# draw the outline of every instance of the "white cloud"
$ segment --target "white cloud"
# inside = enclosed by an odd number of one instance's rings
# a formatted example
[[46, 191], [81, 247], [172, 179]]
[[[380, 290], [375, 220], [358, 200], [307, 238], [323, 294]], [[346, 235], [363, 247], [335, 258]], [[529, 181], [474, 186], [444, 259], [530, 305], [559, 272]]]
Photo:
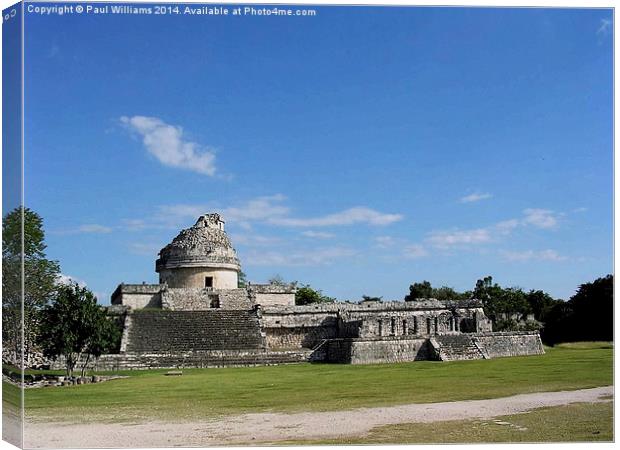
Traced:
[[105, 226], [98, 224], [85, 224], [77, 227], [59, 230], [53, 230], [49, 233], [54, 234], [62, 235], [79, 234], [105, 234], [109, 233], [113, 231], [112, 227]]
[[311, 218], [276, 217], [269, 220], [270, 223], [277, 225], [296, 227], [301, 226], [305, 227], [310, 226], [317, 227], [351, 225], [361, 223], [378, 226], [388, 225], [398, 221], [402, 220], [403, 216], [399, 214], [387, 214], [365, 207], [353, 207], [340, 212], [323, 216]]
[[424, 257], [429, 255], [429, 254], [425, 247], [421, 245], [417, 244], [413, 244], [405, 247], [403, 253], [406, 258], [410, 258], [412, 259]]
[[75, 277], [60, 273], [62, 274], [59, 274], [56, 280], [58, 284], [67, 285], [74, 283], [76, 283], [81, 287], [86, 287], [87, 285], [85, 281]]
[[600, 24], [596, 34], [600, 36], [607, 36], [611, 31], [611, 26], [612, 22], [611, 19], [605, 19], [605, 18], [600, 20]]
[[351, 249], [342, 247], [327, 248], [287, 252], [283, 251], [254, 252], [244, 256], [243, 259], [245, 264], [251, 266], [316, 266], [333, 264], [337, 260], [357, 255], [357, 252]]
[[545, 229], [555, 228], [558, 222], [556, 214], [552, 210], [540, 209], [528, 208], [523, 211], [524, 216], [523, 223], [526, 224]]
[[[357, 207], [348, 209], [332, 214], [309, 218], [301, 218], [291, 217], [291, 209], [283, 203], [287, 198], [281, 194], [257, 197], [239, 205], [225, 208], [217, 208], [213, 205], [201, 204], [181, 204], [160, 206], [157, 218], [160, 223], [166, 223], [172, 226], [179, 226], [209, 211], [219, 211], [227, 222], [242, 226], [243, 228], [250, 229], [252, 223], [260, 223], [278, 226], [293, 227], [316, 227], [339, 226], [359, 224], [365, 224], [379, 226], [391, 224], [402, 219], [403, 215], [395, 214], [387, 214], [365, 207]], [[315, 236], [305, 235], [309, 237], [319, 237], [314, 230]], [[323, 234], [323, 238], [327, 238], [327, 234]]]
[[310, 238], [319, 239], [330, 239], [335, 237], [336, 236], [332, 233], [324, 232], [320, 232], [309, 230], [301, 233], [302, 236]]
[[140, 231], [148, 227], [147, 223], [144, 220], [140, 219], [126, 219], [122, 221], [123, 225], [120, 227], [128, 231]]
[[376, 243], [376, 246], [380, 248], [388, 248], [394, 246], [396, 243], [396, 239], [395, 239], [391, 236], [379, 236], [373, 239]]
[[430, 233], [427, 240], [431, 245], [441, 248], [446, 248], [454, 246], [487, 243], [493, 240], [490, 230], [486, 228], [477, 228], [479, 229], [444, 231], [435, 231]]
[[492, 198], [492, 194], [488, 193], [473, 193], [471, 194], [463, 197], [458, 200], [462, 203], [469, 203], [476, 202], [487, 199]]
[[184, 169], [211, 176], [216, 173], [215, 160], [215, 155], [212, 149], [202, 147], [197, 143], [189, 141], [184, 138], [184, 132], [182, 127], [168, 124], [156, 117], [136, 116], [130, 117], [124, 116], [119, 119], [128, 129], [140, 135], [143, 143], [148, 152], [164, 165]]
[[519, 220], [515, 219], [511, 219], [503, 221], [497, 223], [493, 227], [499, 234], [506, 235], [510, 234], [512, 231], [520, 225]]
[[281, 194], [274, 194], [276, 195], [258, 197], [250, 200], [238, 207], [229, 207], [222, 210], [223, 217], [227, 220], [238, 222], [267, 221], [287, 215], [291, 209], [281, 204], [287, 198]]
[[113, 228], [97, 224], [86, 224], [77, 228], [75, 232], [83, 233], [106, 234], [112, 232]]
[[588, 208], [586, 207], [579, 207], [574, 209], [570, 212], [575, 213], [580, 213], [587, 212], [588, 210]]
[[275, 245], [282, 242], [281, 238], [275, 237], [244, 233], [246, 234], [231, 234], [230, 237], [231, 240], [234, 245], [240, 244], [248, 246], [270, 246]]
[[563, 261], [567, 260], [567, 257], [560, 255], [557, 251], [549, 249], [539, 251], [529, 250], [519, 252], [517, 251], [508, 251], [500, 252], [505, 260], [518, 262], [535, 261], [552, 261], [556, 262]]

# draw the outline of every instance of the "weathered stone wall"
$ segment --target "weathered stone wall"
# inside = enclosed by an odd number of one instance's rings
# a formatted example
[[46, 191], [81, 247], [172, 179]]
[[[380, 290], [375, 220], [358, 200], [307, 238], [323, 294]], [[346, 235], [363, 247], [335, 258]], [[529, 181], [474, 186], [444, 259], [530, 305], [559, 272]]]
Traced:
[[516, 356], [537, 355], [544, 354], [544, 349], [538, 332], [497, 332], [493, 333], [484, 333], [472, 335], [472, 339], [485, 355], [490, 358], [512, 356]]
[[293, 306], [295, 303], [295, 293], [255, 293], [255, 299], [256, 303], [262, 306]]
[[264, 307], [273, 306], [295, 306], [295, 297], [296, 289], [290, 285], [277, 285], [267, 284], [263, 285], [259, 284], [249, 284], [247, 287], [255, 298], [255, 303]]
[[313, 309], [302, 307], [292, 308], [264, 308], [262, 312], [261, 325], [266, 335], [267, 348], [312, 348], [325, 339], [338, 337], [338, 309], [329, 308], [325, 310]]
[[176, 311], [200, 311], [212, 309], [247, 310], [252, 308], [253, 302], [246, 289], [234, 289], [222, 291], [218, 290], [212, 290], [201, 288], [168, 288], [162, 291], [161, 298], [161, 308]]
[[164, 287], [164, 285], [156, 284], [120, 284], [112, 295], [111, 301], [112, 305], [122, 305], [130, 307], [134, 309], [149, 308], [161, 308], [161, 291]]
[[338, 335], [336, 326], [328, 326], [306, 327], [282, 328], [264, 328], [266, 339], [267, 347], [271, 349], [288, 349], [313, 348], [325, 339], [336, 338]]
[[213, 277], [213, 289], [236, 289], [238, 286], [238, 272], [234, 269], [200, 267], [182, 267], [170, 269], [161, 269], [159, 273], [160, 275], [160, 283], [167, 283], [170, 288], [205, 288], [205, 277]]
[[423, 338], [385, 338], [383, 339], [338, 339], [327, 342], [326, 358], [327, 362], [359, 364], [388, 363], [405, 362], [431, 359], [433, 354], [430, 350], [427, 339]]
[[304, 347], [311, 348], [323, 340], [337, 337], [346, 338], [407, 337], [432, 335], [446, 333], [473, 332], [485, 332], [491, 330], [491, 323], [486, 317], [479, 303], [473, 302], [457, 305], [461, 308], [434, 300], [414, 302], [389, 302], [337, 303], [314, 305], [284, 307], [271, 305], [263, 307], [262, 325], [266, 333], [268, 346], [272, 348], [293, 348]]

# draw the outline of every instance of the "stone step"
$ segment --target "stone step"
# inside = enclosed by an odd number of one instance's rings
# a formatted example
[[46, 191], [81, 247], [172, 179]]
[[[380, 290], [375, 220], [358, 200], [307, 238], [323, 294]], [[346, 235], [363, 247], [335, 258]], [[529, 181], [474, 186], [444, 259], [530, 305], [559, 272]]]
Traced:
[[482, 359], [484, 357], [479, 348], [475, 345], [470, 336], [466, 334], [457, 334], [453, 335], [436, 335], [433, 340], [438, 344], [438, 351], [440, 360], [446, 361]]
[[261, 333], [259, 322], [255, 312], [248, 311], [213, 310], [205, 311], [136, 311], [131, 314], [131, 323], [126, 353], [142, 354], [148, 353], [189, 352], [216, 350], [237, 350], [260, 349], [264, 347], [264, 339]]

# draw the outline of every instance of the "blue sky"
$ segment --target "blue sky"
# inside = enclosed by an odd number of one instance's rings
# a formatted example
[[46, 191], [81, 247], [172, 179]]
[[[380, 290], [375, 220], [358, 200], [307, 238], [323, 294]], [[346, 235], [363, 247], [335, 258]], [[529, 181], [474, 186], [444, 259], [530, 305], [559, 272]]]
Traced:
[[491, 274], [500, 285], [545, 290], [559, 298], [568, 298], [580, 284], [612, 272], [612, 30], [612, 10], [429, 8], [317, 7], [315, 17], [238, 17], [107, 15], [26, 15], [25, 181], [27, 205], [44, 216], [49, 256], [60, 261], [63, 273], [86, 283], [106, 302], [119, 282], [157, 282], [154, 263], [158, 251], [202, 212], [220, 211], [249, 280], [262, 283], [275, 274], [306, 283], [340, 299], [358, 299], [364, 294], [402, 300], [412, 282], [425, 280], [463, 290], [472, 288], [478, 278]]

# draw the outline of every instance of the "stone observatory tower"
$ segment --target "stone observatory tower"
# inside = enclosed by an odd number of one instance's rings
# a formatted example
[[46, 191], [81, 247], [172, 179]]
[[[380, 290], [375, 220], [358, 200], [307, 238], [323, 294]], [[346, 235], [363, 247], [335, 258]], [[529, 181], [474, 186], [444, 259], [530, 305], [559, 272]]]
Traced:
[[165, 283], [171, 288], [197, 288], [219, 290], [237, 289], [240, 264], [235, 251], [224, 229], [224, 222], [218, 213], [201, 215], [193, 226], [184, 230], [159, 252], [159, 257], [156, 261], [156, 270], [159, 274], [160, 285]]

